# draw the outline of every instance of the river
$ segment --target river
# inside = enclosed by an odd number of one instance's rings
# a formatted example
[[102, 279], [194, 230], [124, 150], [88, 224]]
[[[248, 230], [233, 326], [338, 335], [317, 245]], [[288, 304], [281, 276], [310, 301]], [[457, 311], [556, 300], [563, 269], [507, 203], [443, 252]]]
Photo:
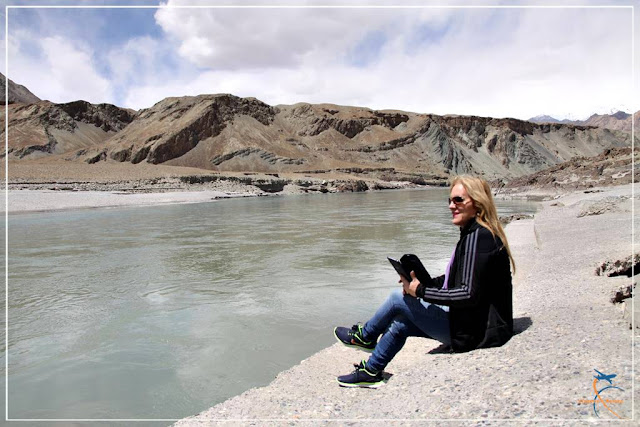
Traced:
[[[195, 414], [249, 388], [268, 384], [275, 375], [334, 342], [332, 327], [366, 321], [392, 288], [397, 287], [397, 276], [385, 257], [416, 252], [433, 275], [442, 273], [459, 232], [450, 223], [446, 189], [234, 199], [196, 204], [9, 215], [8, 288], [8, 365], [9, 417], [25, 419], [176, 419]], [[499, 201], [499, 214], [535, 212], [535, 204]]]

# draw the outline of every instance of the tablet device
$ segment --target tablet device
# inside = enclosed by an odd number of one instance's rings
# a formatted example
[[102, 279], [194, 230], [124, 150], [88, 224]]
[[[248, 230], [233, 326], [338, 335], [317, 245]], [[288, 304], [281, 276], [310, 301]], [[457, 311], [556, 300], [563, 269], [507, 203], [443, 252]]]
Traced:
[[410, 274], [412, 270], [419, 282], [429, 287], [433, 282], [429, 274], [417, 256], [412, 254], [405, 254], [398, 260], [388, 257], [387, 258], [394, 268], [401, 276], [406, 278], [408, 281], [412, 281]]
[[400, 261], [397, 260], [389, 257], [387, 257], [388, 260], [397, 272], [400, 275], [406, 279], [411, 282], [411, 278], [409, 273], [405, 271]]

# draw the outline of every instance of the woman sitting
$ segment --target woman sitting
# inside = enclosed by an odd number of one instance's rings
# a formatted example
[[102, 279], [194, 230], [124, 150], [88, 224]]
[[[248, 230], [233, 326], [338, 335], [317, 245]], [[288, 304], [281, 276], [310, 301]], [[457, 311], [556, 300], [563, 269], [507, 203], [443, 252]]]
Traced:
[[346, 345], [372, 352], [368, 360], [362, 360], [351, 374], [338, 377], [338, 384], [347, 387], [378, 387], [384, 383], [382, 371], [403, 346], [409, 336], [432, 338], [451, 347], [452, 351], [463, 352], [483, 347], [499, 346], [507, 342], [513, 334], [511, 265], [515, 268], [504, 231], [499, 220], [489, 184], [484, 179], [470, 176], [455, 177], [450, 188], [449, 209], [452, 214], [452, 223], [460, 228], [460, 238], [454, 250], [444, 275], [420, 282], [412, 271], [410, 281], [401, 276], [402, 289], [394, 291], [369, 321], [362, 325], [355, 325], [351, 328], [337, 327], [333, 331], [336, 339]]

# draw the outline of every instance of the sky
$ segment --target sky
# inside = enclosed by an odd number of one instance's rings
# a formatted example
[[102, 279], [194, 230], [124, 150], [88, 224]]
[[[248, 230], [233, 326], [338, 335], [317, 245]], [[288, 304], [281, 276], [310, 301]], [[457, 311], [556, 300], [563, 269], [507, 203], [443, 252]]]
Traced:
[[[436, 114], [456, 114], [527, 119], [544, 113], [559, 119], [585, 119], [594, 113], [637, 112], [640, 88], [636, 70], [640, 69], [639, 15], [639, 1], [552, 1], [553, 7], [529, 7], [542, 2], [522, 1], [415, 1], [338, 0], [296, 1], [241, 0], [87, 1], [4, 0], [7, 6], [37, 6], [33, 8], [5, 8], [1, 13], [3, 51], [0, 60], [1, 71], [39, 97], [58, 103], [82, 100], [136, 109], [149, 108], [166, 97], [220, 93], [256, 98], [269, 104], [326, 103]], [[46, 5], [78, 6], [73, 8], [54, 9]], [[123, 8], [119, 6], [148, 6], [152, 8]], [[88, 8], [99, 5], [116, 6], [112, 8]], [[235, 7], [210, 7], [222, 4]]]

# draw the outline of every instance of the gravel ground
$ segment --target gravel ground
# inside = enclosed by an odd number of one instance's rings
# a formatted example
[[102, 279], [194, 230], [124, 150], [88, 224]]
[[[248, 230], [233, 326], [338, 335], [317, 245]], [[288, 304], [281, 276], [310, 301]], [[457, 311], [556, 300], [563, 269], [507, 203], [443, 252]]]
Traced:
[[[517, 264], [514, 295], [515, 336], [502, 348], [484, 349], [463, 354], [433, 353], [438, 345], [432, 340], [413, 338], [387, 367], [388, 383], [379, 389], [346, 389], [338, 386], [334, 377], [352, 371], [352, 365], [368, 354], [336, 344], [314, 355], [279, 375], [267, 386], [251, 390], [175, 424], [179, 426], [204, 425], [220, 423], [235, 425], [270, 425], [299, 424], [358, 425], [371, 424], [414, 425], [417, 421], [434, 426], [446, 422], [452, 425], [588, 425], [618, 418], [599, 405], [600, 419], [595, 415], [592, 405], [580, 401], [593, 399], [594, 369], [617, 375], [612, 382], [623, 391], [610, 389], [605, 397], [621, 401], [609, 405], [621, 417], [631, 419], [632, 413], [633, 387], [632, 345], [634, 341], [628, 320], [624, 320], [621, 307], [608, 302], [612, 291], [632, 278], [598, 276], [593, 272], [607, 259], [628, 257], [631, 252], [631, 185], [595, 191], [572, 193], [544, 203], [535, 218], [515, 221], [508, 225], [507, 233]], [[590, 215], [579, 216], [593, 206], [600, 207], [604, 198], [616, 205], [614, 209], [594, 209]], [[637, 421], [626, 420], [623, 424], [637, 425]]]

